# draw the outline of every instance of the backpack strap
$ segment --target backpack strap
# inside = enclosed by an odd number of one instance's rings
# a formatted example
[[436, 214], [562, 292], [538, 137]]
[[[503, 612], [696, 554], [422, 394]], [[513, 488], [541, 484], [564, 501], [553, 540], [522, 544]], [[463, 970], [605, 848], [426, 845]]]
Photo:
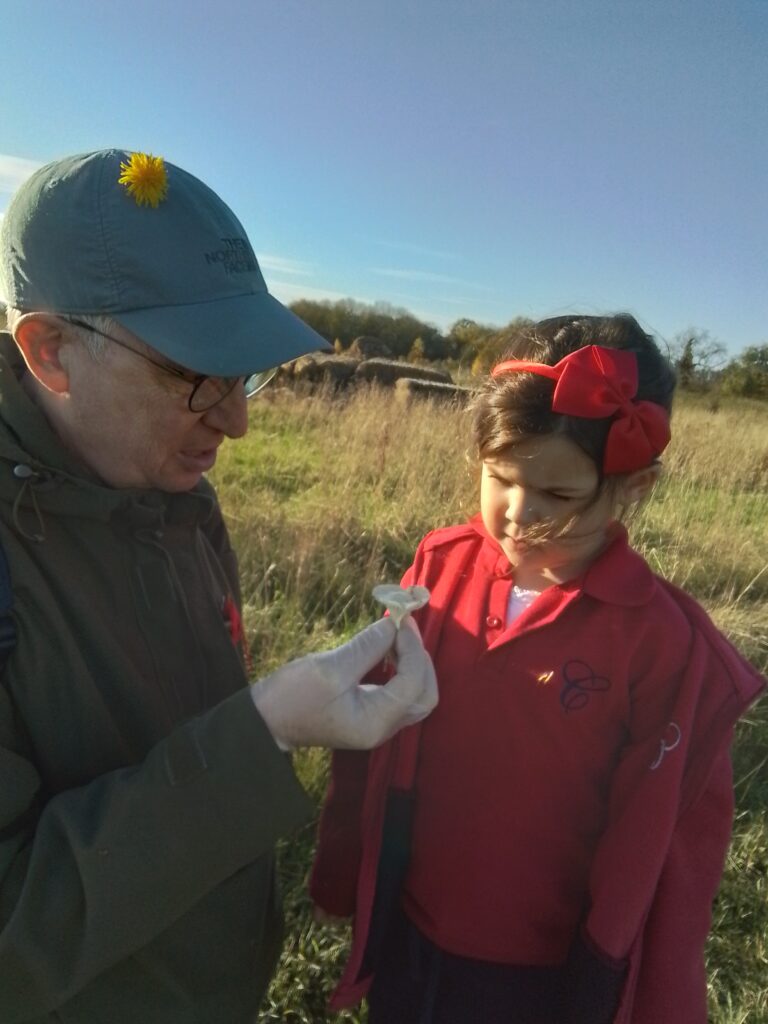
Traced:
[[4, 668], [6, 663], [16, 644], [17, 637], [15, 623], [12, 615], [13, 595], [11, 578], [7, 558], [3, 548], [0, 543], [0, 673]]

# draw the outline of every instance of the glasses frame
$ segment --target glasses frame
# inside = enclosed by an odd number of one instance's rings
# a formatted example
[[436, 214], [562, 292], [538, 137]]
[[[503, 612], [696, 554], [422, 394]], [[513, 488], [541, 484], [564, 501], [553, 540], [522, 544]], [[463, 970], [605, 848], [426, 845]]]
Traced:
[[[124, 349], [138, 356], [167, 374], [183, 381], [192, 387], [187, 402], [189, 412], [198, 413], [209, 411], [229, 396], [239, 382], [243, 382], [246, 400], [252, 398], [272, 380], [278, 371], [276, 367], [244, 376], [230, 377], [193, 373], [156, 360], [112, 335], [102, 331], [83, 321], [75, 318], [64, 318], [65, 322], [107, 339]], [[195, 396], [200, 388], [208, 380], [221, 381], [226, 390], [212, 403], [199, 407], [193, 405]]]

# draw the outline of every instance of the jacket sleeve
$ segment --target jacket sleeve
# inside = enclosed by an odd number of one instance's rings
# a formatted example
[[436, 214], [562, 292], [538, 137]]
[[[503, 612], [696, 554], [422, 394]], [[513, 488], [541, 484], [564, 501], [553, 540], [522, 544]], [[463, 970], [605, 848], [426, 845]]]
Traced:
[[632, 1007], [631, 1024], [653, 1024], [668, 1020], [685, 1024], [704, 1023], [707, 1019], [706, 982], [704, 947], [711, 925], [711, 908], [719, 886], [730, 837], [733, 811], [733, 792], [730, 756], [724, 749], [718, 757], [704, 791], [697, 801], [681, 816], [671, 841], [651, 911], [643, 931], [642, 947]]
[[704, 1024], [707, 1020], [706, 976], [703, 950], [711, 925], [711, 908], [719, 886], [731, 831], [733, 796], [730, 756], [726, 749], [718, 757], [703, 793], [679, 820], [670, 841], [649, 913], [628, 957], [614, 959], [596, 944], [586, 927], [576, 936], [567, 967], [567, 1024], [611, 1024], [615, 1021], [636, 1024], [658, 1024], [662, 1021], [673, 1021], [677, 1024]]
[[680, 681], [678, 676], [662, 680], [645, 679], [635, 686], [629, 702], [631, 709], [626, 741], [611, 778], [605, 827], [594, 854], [589, 883], [589, 908], [566, 965], [566, 1014], [564, 1024], [611, 1024], [614, 1020], [629, 971], [629, 949], [639, 932], [663, 862], [666, 844], [674, 824], [681, 780], [676, 770], [682, 766], [682, 757], [664, 764], [663, 773], [652, 770], [671, 710], [672, 700]]
[[651, 1024], [672, 1019], [678, 1024], [706, 1024], [706, 988], [703, 963], [704, 945], [710, 924], [711, 906], [720, 881], [731, 830], [733, 804], [729, 749], [734, 724], [755, 690], [751, 681], [742, 688], [740, 676], [747, 680], [752, 668], [742, 669], [715, 654], [706, 636], [695, 629], [679, 678], [665, 681], [674, 699], [664, 715], [656, 716], [656, 730], [644, 727], [628, 746], [616, 769], [611, 789], [609, 819], [594, 857], [590, 882], [590, 907], [570, 961], [582, 964], [581, 979], [596, 978], [603, 992], [610, 992], [613, 1004], [604, 1016], [586, 1016], [591, 987], [580, 984], [574, 971], [572, 1013], [567, 1024], [625, 1022]]
[[257, 713], [247, 688], [172, 732], [152, 749], [141, 764], [111, 772], [46, 800], [23, 733], [7, 691], [0, 684], [0, 1021], [15, 1024], [45, 1015], [83, 989], [97, 975], [145, 946], [224, 880], [269, 851], [277, 838], [305, 822], [312, 807]]

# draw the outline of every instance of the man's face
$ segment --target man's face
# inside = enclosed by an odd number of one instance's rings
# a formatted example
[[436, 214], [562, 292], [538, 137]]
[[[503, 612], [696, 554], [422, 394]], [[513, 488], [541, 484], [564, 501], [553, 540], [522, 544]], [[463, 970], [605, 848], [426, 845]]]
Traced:
[[[75, 334], [68, 348], [69, 397], [59, 404], [56, 427], [68, 448], [107, 484], [117, 488], [157, 489], [169, 492], [183, 492], [194, 487], [215, 462], [218, 449], [225, 437], [242, 437], [247, 428], [247, 408], [243, 387], [239, 384], [220, 403], [204, 412], [191, 412], [187, 406], [192, 384], [171, 376], [139, 356], [107, 341], [104, 356], [95, 360]], [[163, 357], [121, 329], [118, 339], [161, 362], [166, 362]]]

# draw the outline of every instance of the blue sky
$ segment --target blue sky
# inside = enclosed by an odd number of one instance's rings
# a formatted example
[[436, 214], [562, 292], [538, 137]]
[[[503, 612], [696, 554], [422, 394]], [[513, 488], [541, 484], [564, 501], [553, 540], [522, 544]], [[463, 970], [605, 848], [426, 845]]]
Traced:
[[695, 325], [737, 352], [748, 345], [768, 343], [768, 113], [768, 0], [276, 0], [134, 0], [128, 5], [112, 0], [0, 0], [3, 43], [0, 94], [0, 213], [16, 185], [31, 168], [56, 156], [116, 145], [160, 154], [206, 180], [231, 205], [247, 228], [271, 291], [285, 302], [300, 297], [390, 302], [444, 328], [461, 316], [500, 325], [514, 317], [628, 310], [665, 341]]

